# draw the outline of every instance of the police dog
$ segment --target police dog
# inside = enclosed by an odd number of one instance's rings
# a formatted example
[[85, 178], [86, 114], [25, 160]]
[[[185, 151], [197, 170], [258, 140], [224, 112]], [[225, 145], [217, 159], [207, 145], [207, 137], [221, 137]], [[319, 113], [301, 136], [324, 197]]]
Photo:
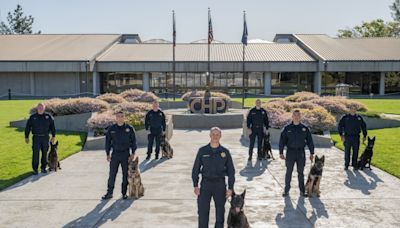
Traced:
[[320, 191], [320, 184], [322, 176], [323, 169], [325, 157], [324, 158], [324, 154], [320, 159], [317, 155], [315, 158], [315, 161], [313, 166], [312, 166], [305, 186], [305, 190], [308, 195], [311, 196], [312, 193], [315, 193], [317, 197], [319, 197], [321, 192]]
[[235, 194], [235, 192], [233, 192], [231, 202], [231, 208], [230, 208], [227, 222], [228, 228], [248, 228], [250, 227], [246, 216], [244, 213], [243, 209], [245, 201], [244, 202], [246, 190], [244, 190], [244, 192], [240, 195]]
[[173, 149], [168, 141], [166, 137], [166, 134], [163, 134], [161, 137], [160, 141], [160, 145], [162, 150], [162, 157], [165, 157], [169, 159], [173, 157]]
[[51, 141], [50, 144], [50, 151], [48, 155], [48, 161], [49, 171], [53, 171], [57, 172], [58, 169], [61, 169], [59, 160], [58, 159], [57, 148], [58, 150], [58, 140], [54, 145]]
[[128, 180], [129, 186], [128, 184], [129, 190], [129, 197], [131, 197], [137, 199], [143, 196], [144, 196], [144, 188], [142, 183], [141, 180], [139, 169], [139, 160], [137, 156], [135, 158], [129, 161], [128, 166]]
[[265, 159], [270, 159], [271, 157], [274, 161], [275, 159], [272, 152], [272, 147], [270, 143], [270, 135], [269, 131], [266, 135], [265, 133], [263, 138], [262, 153], [264, 158], [265, 156]]
[[[373, 149], [376, 137], [373, 137], [372, 140], [369, 136], [368, 138], [368, 143], [364, 151], [361, 156], [358, 160], [357, 165], [360, 170], [363, 170], [363, 168], [369, 168], [371, 171], [371, 162], [373, 154]], [[368, 167], [366, 166], [368, 163]]]

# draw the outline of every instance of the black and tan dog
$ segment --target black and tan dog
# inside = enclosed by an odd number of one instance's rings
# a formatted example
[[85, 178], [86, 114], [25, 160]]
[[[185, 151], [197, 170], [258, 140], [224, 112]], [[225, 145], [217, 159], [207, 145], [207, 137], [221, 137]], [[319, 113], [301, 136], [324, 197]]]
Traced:
[[58, 140], [54, 145], [51, 141], [50, 144], [50, 151], [48, 155], [48, 161], [49, 171], [53, 171], [57, 172], [58, 169], [61, 169], [59, 159], [58, 161], [58, 156], [57, 152], [58, 148]]
[[235, 194], [235, 192], [233, 192], [232, 198], [230, 203], [231, 207], [229, 211], [228, 218], [227, 222], [228, 228], [249, 228], [250, 226], [247, 219], [246, 215], [244, 213], [243, 209], [245, 201], [245, 196], [246, 190], [244, 190], [244, 192], [240, 195]]
[[275, 159], [272, 152], [272, 147], [270, 141], [270, 134], [269, 132], [266, 134], [264, 134], [262, 149], [262, 152], [263, 158], [268, 159], [272, 158], [274, 161]]
[[129, 196], [136, 199], [140, 198], [140, 197], [144, 196], [144, 188], [142, 183], [141, 180], [139, 169], [139, 160], [137, 156], [135, 158], [129, 161], [128, 168], [128, 180], [129, 186], [128, 184], [129, 190]]
[[[364, 151], [358, 160], [357, 164], [358, 168], [358, 169], [363, 170], [363, 168], [369, 168], [371, 171], [371, 162], [373, 154], [373, 149], [376, 137], [373, 137], [372, 140], [369, 136], [368, 138], [368, 143]], [[368, 167], [366, 166], [368, 163]]]
[[169, 159], [173, 157], [173, 149], [168, 141], [166, 137], [166, 134], [163, 134], [161, 137], [160, 144], [162, 152], [162, 157], [165, 157]]
[[325, 157], [324, 155], [320, 158], [316, 155], [314, 164], [311, 168], [305, 187], [306, 194], [311, 197], [311, 193], [315, 193], [317, 197], [319, 197], [321, 192], [320, 191], [320, 184], [322, 176], [323, 169], [324, 165]]

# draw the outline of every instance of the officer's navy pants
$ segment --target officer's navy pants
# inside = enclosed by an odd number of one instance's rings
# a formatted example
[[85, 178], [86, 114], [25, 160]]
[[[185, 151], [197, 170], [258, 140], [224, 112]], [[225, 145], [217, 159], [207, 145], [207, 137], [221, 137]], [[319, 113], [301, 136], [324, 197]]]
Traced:
[[115, 179], [118, 171], [119, 165], [121, 165], [122, 171], [122, 185], [121, 189], [122, 191], [122, 195], [126, 195], [127, 191], [128, 181], [128, 167], [129, 151], [123, 151], [125, 152], [121, 152], [115, 153], [114, 151], [111, 157], [110, 166], [110, 167], [107, 193], [112, 195], [113, 193], [115, 183]]
[[40, 150], [42, 152], [41, 161], [41, 168], [42, 170], [46, 169], [47, 165], [47, 154], [49, 147], [49, 136], [40, 136], [34, 135], [32, 139], [33, 140], [32, 145], [33, 156], [32, 157], [32, 166], [33, 170], [37, 171], [38, 170], [39, 162], [39, 154]]
[[348, 167], [350, 162], [350, 158], [351, 148], [353, 152], [352, 157], [352, 165], [353, 167], [357, 166], [358, 152], [359, 152], [360, 138], [359, 136], [345, 136], [345, 140], [344, 144], [345, 150], [345, 166]]
[[291, 186], [290, 186], [294, 164], [296, 163], [297, 170], [298, 176], [298, 181], [300, 192], [305, 193], [304, 178], [305, 154], [305, 153], [304, 149], [290, 149], [288, 148], [286, 155], [286, 159], [285, 161], [287, 169], [286, 171], [285, 180], [285, 190], [284, 190], [287, 194], [289, 191]]
[[159, 133], [152, 133], [148, 134], [148, 147], [147, 154], [150, 155], [151, 155], [153, 146], [154, 139], [156, 141], [156, 145], [155, 150], [156, 155], [159, 155], [160, 151], [160, 146], [161, 132]]
[[209, 220], [209, 215], [211, 198], [213, 198], [216, 210], [216, 216], [215, 228], [223, 228], [224, 226], [225, 207], [226, 197], [226, 188], [225, 179], [221, 179], [220, 181], [215, 182], [211, 182], [206, 180], [202, 180], [200, 190], [200, 195], [197, 200], [198, 202], [198, 220], [199, 228], [208, 228]]
[[262, 150], [263, 134], [264, 136], [263, 128], [252, 128], [252, 133], [249, 137], [250, 139], [249, 152], [249, 156], [251, 157], [253, 153], [253, 150], [255, 142], [255, 138], [257, 137], [258, 151], [257, 150], [258, 158], [262, 157], [262, 153], [261, 155]]

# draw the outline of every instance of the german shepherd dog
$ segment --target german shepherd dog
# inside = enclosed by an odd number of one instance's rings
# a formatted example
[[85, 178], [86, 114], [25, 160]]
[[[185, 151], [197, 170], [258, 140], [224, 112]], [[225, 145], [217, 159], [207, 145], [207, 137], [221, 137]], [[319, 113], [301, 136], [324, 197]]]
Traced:
[[274, 161], [275, 159], [272, 152], [272, 147], [270, 141], [270, 134], [269, 132], [266, 134], [264, 134], [263, 141], [262, 150], [262, 154], [265, 159], [269, 159], [272, 158]]
[[313, 166], [311, 168], [305, 187], [306, 194], [311, 197], [311, 193], [315, 193], [317, 197], [320, 197], [320, 184], [322, 176], [323, 169], [325, 157], [324, 158], [324, 154], [320, 159], [318, 156], [315, 157], [315, 161]]
[[169, 159], [173, 157], [173, 149], [168, 141], [166, 137], [166, 134], [163, 134], [161, 137], [160, 144], [162, 151], [162, 157], [165, 157]]
[[[373, 149], [376, 137], [373, 137], [372, 140], [369, 136], [368, 138], [368, 143], [364, 151], [361, 156], [358, 160], [357, 165], [360, 170], [363, 170], [363, 168], [369, 168], [371, 171], [371, 162], [373, 154]], [[366, 166], [368, 163], [368, 167]]]
[[240, 195], [236, 195], [233, 191], [232, 198], [230, 204], [231, 204], [231, 208], [230, 208], [227, 222], [228, 228], [248, 228], [250, 227], [246, 216], [244, 213], [243, 209], [245, 201], [244, 202], [246, 190], [244, 190], [244, 192]]
[[139, 160], [137, 156], [133, 159], [129, 161], [128, 166], [128, 180], [129, 186], [129, 197], [131, 197], [137, 199], [143, 196], [144, 196], [144, 188], [142, 184], [139, 169]]
[[48, 161], [49, 171], [53, 171], [57, 172], [58, 169], [61, 169], [59, 160], [58, 159], [57, 148], [58, 150], [58, 140], [54, 145], [51, 141], [50, 144], [50, 151], [48, 155]]

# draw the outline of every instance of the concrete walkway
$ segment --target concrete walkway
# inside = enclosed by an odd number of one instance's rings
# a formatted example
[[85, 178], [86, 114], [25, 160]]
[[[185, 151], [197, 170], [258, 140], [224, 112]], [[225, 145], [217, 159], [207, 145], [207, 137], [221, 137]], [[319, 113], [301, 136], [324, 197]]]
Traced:
[[[208, 131], [182, 130], [175, 130], [172, 144], [175, 150], [175, 157], [171, 160], [164, 160], [143, 162], [145, 148], [137, 150], [141, 160], [142, 179], [145, 187], [145, 196], [139, 200], [120, 200], [121, 176], [118, 176], [113, 200], [107, 201], [98, 200], [105, 193], [108, 171], [108, 165], [103, 151], [85, 151], [74, 155], [62, 162], [62, 170], [58, 172], [29, 178], [5, 190], [0, 193], [0, 227], [166, 227], [197, 227], [197, 208], [191, 181], [191, 170], [197, 148], [208, 142]], [[247, 188], [245, 211], [252, 227], [400, 227], [400, 180], [376, 168], [371, 171], [362, 172], [342, 171], [343, 153], [335, 149], [317, 149], [317, 153], [326, 155], [326, 164], [321, 185], [322, 191], [321, 198], [307, 198], [299, 197], [296, 173], [293, 174], [291, 197], [281, 198], [285, 169], [283, 160], [278, 160], [259, 163], [254, 160], [252, 164], [247, 164], [247, 149], [245, 143], [241, 144], [241, 129], [223, 130], [223, 144], [230, 149], [234, 159], [237, 179], [235, 188], [238, 193]], [[210, 214], [210, 227], [213, 227], [214, 217], [214, 209]], [[307, 160], [306, 176], [311, 162]], [[278, 152], [274, 149], [274, 155], [278, 159]], [[227, 202], [226, 209], [230, 208]]]

